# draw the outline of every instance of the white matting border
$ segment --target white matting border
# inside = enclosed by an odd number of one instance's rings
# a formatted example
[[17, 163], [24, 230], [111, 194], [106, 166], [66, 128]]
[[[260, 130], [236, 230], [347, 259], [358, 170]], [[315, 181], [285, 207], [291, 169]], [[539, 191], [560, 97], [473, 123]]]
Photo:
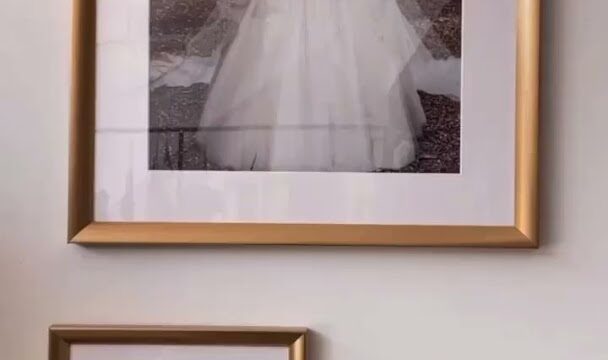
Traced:
[[95, 221], [227, 222], [384, 224], [510, 225], [514, 223], [515, 123], [516, 0], [463, 0], [463, 10], [462, 161], [462, 171], [459, 175], [437, 174], [299, 173], [184, 171], [148, 171], [148, 106], [149, 0], [98, 0], [97, 95], [97, 116], [95, 190]]

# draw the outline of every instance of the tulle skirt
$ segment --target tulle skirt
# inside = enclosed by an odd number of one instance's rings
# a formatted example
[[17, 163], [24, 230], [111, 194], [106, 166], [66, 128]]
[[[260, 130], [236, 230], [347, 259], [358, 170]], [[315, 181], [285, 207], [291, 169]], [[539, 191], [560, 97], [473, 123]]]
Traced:
[[399, 169], [410, 163], [415, 157], [415, 137], [425, 119], [408, 65], [420, 45], [420, 40], [412, 26], [401, 13], [395, 0], [251, 0], [242, 18], [236, 35], [225, 54], [213, 81], [203, 113], [198, 138], [209, 162], [223, 168], [238, 170], [308, 171], [372, 171], [380, 169]]

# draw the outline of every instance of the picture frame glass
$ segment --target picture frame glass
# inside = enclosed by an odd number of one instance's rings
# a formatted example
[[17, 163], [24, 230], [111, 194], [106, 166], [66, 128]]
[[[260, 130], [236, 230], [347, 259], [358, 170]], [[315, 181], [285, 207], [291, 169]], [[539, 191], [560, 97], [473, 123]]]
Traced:
[[[338, 8], [320, 0], [298, 1], [299, 6], [268, 0], [243, 0], [233, 9], [225, 1], [97, 0], [97, 83], [94, 220], [101, 222], [169, 222], [345, 224], [510, 226], [515, 222], [515, 93], [517, 1], [500, 0], [491, 4], [483, 1], [436, 0], [436, 9], [417, 0], [362, 1], [360, 5]], [[396, 115], [391, 93], [421, 49], [429, 50], [430, 56], [411, 74], [413, 78], [429, 74], [436, 79], [419, 87], [439, 87], [437, 98], [449, 104], [462, 102], [456, 130], [458, 163], [448, 173], [383, 171], [404, 168], [414, 164], [441, 163], [441, 158], [421, 160], [419, 144], [450, 135], [437, 130], [418, 137], [402, 134], [397, 142], [381, 141], [378, 149], [362, 150], [363, 142], [376, 144], [370, 128], [386, 118], [410, 129], [413, 116]], [[371, 88], [361, 99], [374, 123], [317, 125], [331, 113], [341, 121], [356, 113], [351, 91], [364, 90], [361, 83], [327, 90], [326, 76], [341, 77], [340, 68], [353, 63], [344, 81], [349, 82], [369, 71]], [[379, 27], [373, 38], [356, 46], [347, 42], [357, 34], [356, 25], [380, 26], [388, 14], [393, 24]], [[451, 33], [437, 26], [441, 21], [462, 27], [450, 30], [463, 35], [451, 37], [452, 54], [447, 49], [449, 36], [429, 35], [438, 32]], [[439, 111], [438, 124], [451, 121], [443, 104], [425, 109], [429, 121]], [[290, 75], [303, 64], [289, 57], [299, 51], [310, 63], [295, 79]], [[265, 45], [285, 56], [265, 66]], [[386, 86], [379, 82], [382, 68], [396, 66]], [[403, 90], [397, 108], [411, 112], [417, 107], [403, 103], [409, 94]], [[345, 23], [333, 30], [324, 28], [347, 16], [353, 28], [348, 30]], [[236, 33], [224, 44], [215, 38], [217, 32]], [[367, 131], [365, 141], [349, 133], [353, 127]], [[261, 16], [279, 28], [271, 30], [256, 23]], [[195, 129], [191, 135], [173, 129], [176, 123]], [[300, 109], [307, 100], [314, 113], [302, 115]], [[372, 102], [376, 87], [389, 89]], [[347, 58], [346, 45], [362, 51]], [[319, 143], [332, 136], [332, 147], [325, 148]], [[236, 97], [248, 104], [241, 115]], [[269, 94], [255, 92], [258, 86], [271, 89]], [[379, 157], [379, 166], [362, 166]], [[274, 79], [291, 82], [279, 88]], [[395, 44], [378, 47], [395, 36]], [[414, 87], [418, 103], [425, 97]], [[397, 129], [387, 124], [386, 137]], [[293, 45], [300, 36], [314, 37]], [[414, 150], [402, 150], [410, 139]], [[214, 161], [201, 160], [201, 150]], [[296, 139], [312, 138], [300, 146]], [[351, 157], [360, 150], [370, 155]], [[267, 125], [269, 111], [275, 124]], [[275, 74], [277, 65], [288, 70]], [[403, 59], [393, 54], [408, 51]], [[321, 81], [309, 90], [310, 81]], [[284, 117], [277, 115], [279, 110], [288, 112]], [[259, 59], [240, 63], [241, 58]], [[326, 40], [325, 33], [338, 34]]]
[[231, 360], [289, 360], [289, 352], [287, 348], [281, 347], [247, 346], [179, 345], [122, 344], [74, 344], [71, 348], [71, 355], [70, 360], [106, 360], [110, 359], [117, 360]]

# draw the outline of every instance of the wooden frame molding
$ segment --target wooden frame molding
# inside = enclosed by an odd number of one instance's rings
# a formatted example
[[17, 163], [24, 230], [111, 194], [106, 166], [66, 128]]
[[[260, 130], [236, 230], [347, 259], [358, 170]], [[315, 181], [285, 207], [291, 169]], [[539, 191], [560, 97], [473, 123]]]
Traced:
[[81, 244], [242, 244], [353, 245], [446, 246], [509, 247], [534, 248], [538, 246], [538, 148], [539, 110], [539, 76], [541, 0], [518, 0], [516, 120], [515, 223], [511, 226], [434, 226], [400, 225], [254, 224], [184, 223], [100, 223], [94, 221], [94, 185], [95, 85], [95, 31], [96, 25], [95, 0], [74, 0], [73, 30], [73, 80], [70, 148], [68, 236], [70, 242]]
[[208, 327], [186, 326], [113, 326], [105, 325], [101, 326], [93, 325], [82, 326], [78, 325], [54, 325], [49, 328], [49, 360], [70, 360], [70, 348], [72, 344], [136, 344], [181, 345], [215, 345], [285, 347], [289, 349], [289, 360], [306, 360], [306, 328], [254, 327]]

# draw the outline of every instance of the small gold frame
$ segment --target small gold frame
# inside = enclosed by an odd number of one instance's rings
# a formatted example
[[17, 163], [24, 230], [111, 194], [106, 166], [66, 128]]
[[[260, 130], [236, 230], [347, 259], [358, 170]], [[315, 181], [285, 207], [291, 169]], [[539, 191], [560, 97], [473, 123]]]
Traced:
[[49, 360], [70, 360], [70, 350], [72, 344], [107, 344], [140, 345], [144, 344], [165, 345], [211, 345], [244, 346], [288, 347], [289, 351], [289, 360], [306, 360], [306, 329], [302, 328], [242, 327], [208, 327], [186, 326], [100, 326], [54, 325], [49, 328]]
[[515, 222], [513, 226], [459, 226], [306, 224], [200, 223], [103, 223], [94, 221], [94, 165], [96, 0], [74, 0], [72, 94], [70, 149], [68, 234], [70, 242], [81, 244], [225, 244], [306, 245], [388, 245], [411, 246], [461, 246], [534, 248], [538, 246], [538, 155], [540, 38], [541, 0], [518, 0], [516, 116]]

